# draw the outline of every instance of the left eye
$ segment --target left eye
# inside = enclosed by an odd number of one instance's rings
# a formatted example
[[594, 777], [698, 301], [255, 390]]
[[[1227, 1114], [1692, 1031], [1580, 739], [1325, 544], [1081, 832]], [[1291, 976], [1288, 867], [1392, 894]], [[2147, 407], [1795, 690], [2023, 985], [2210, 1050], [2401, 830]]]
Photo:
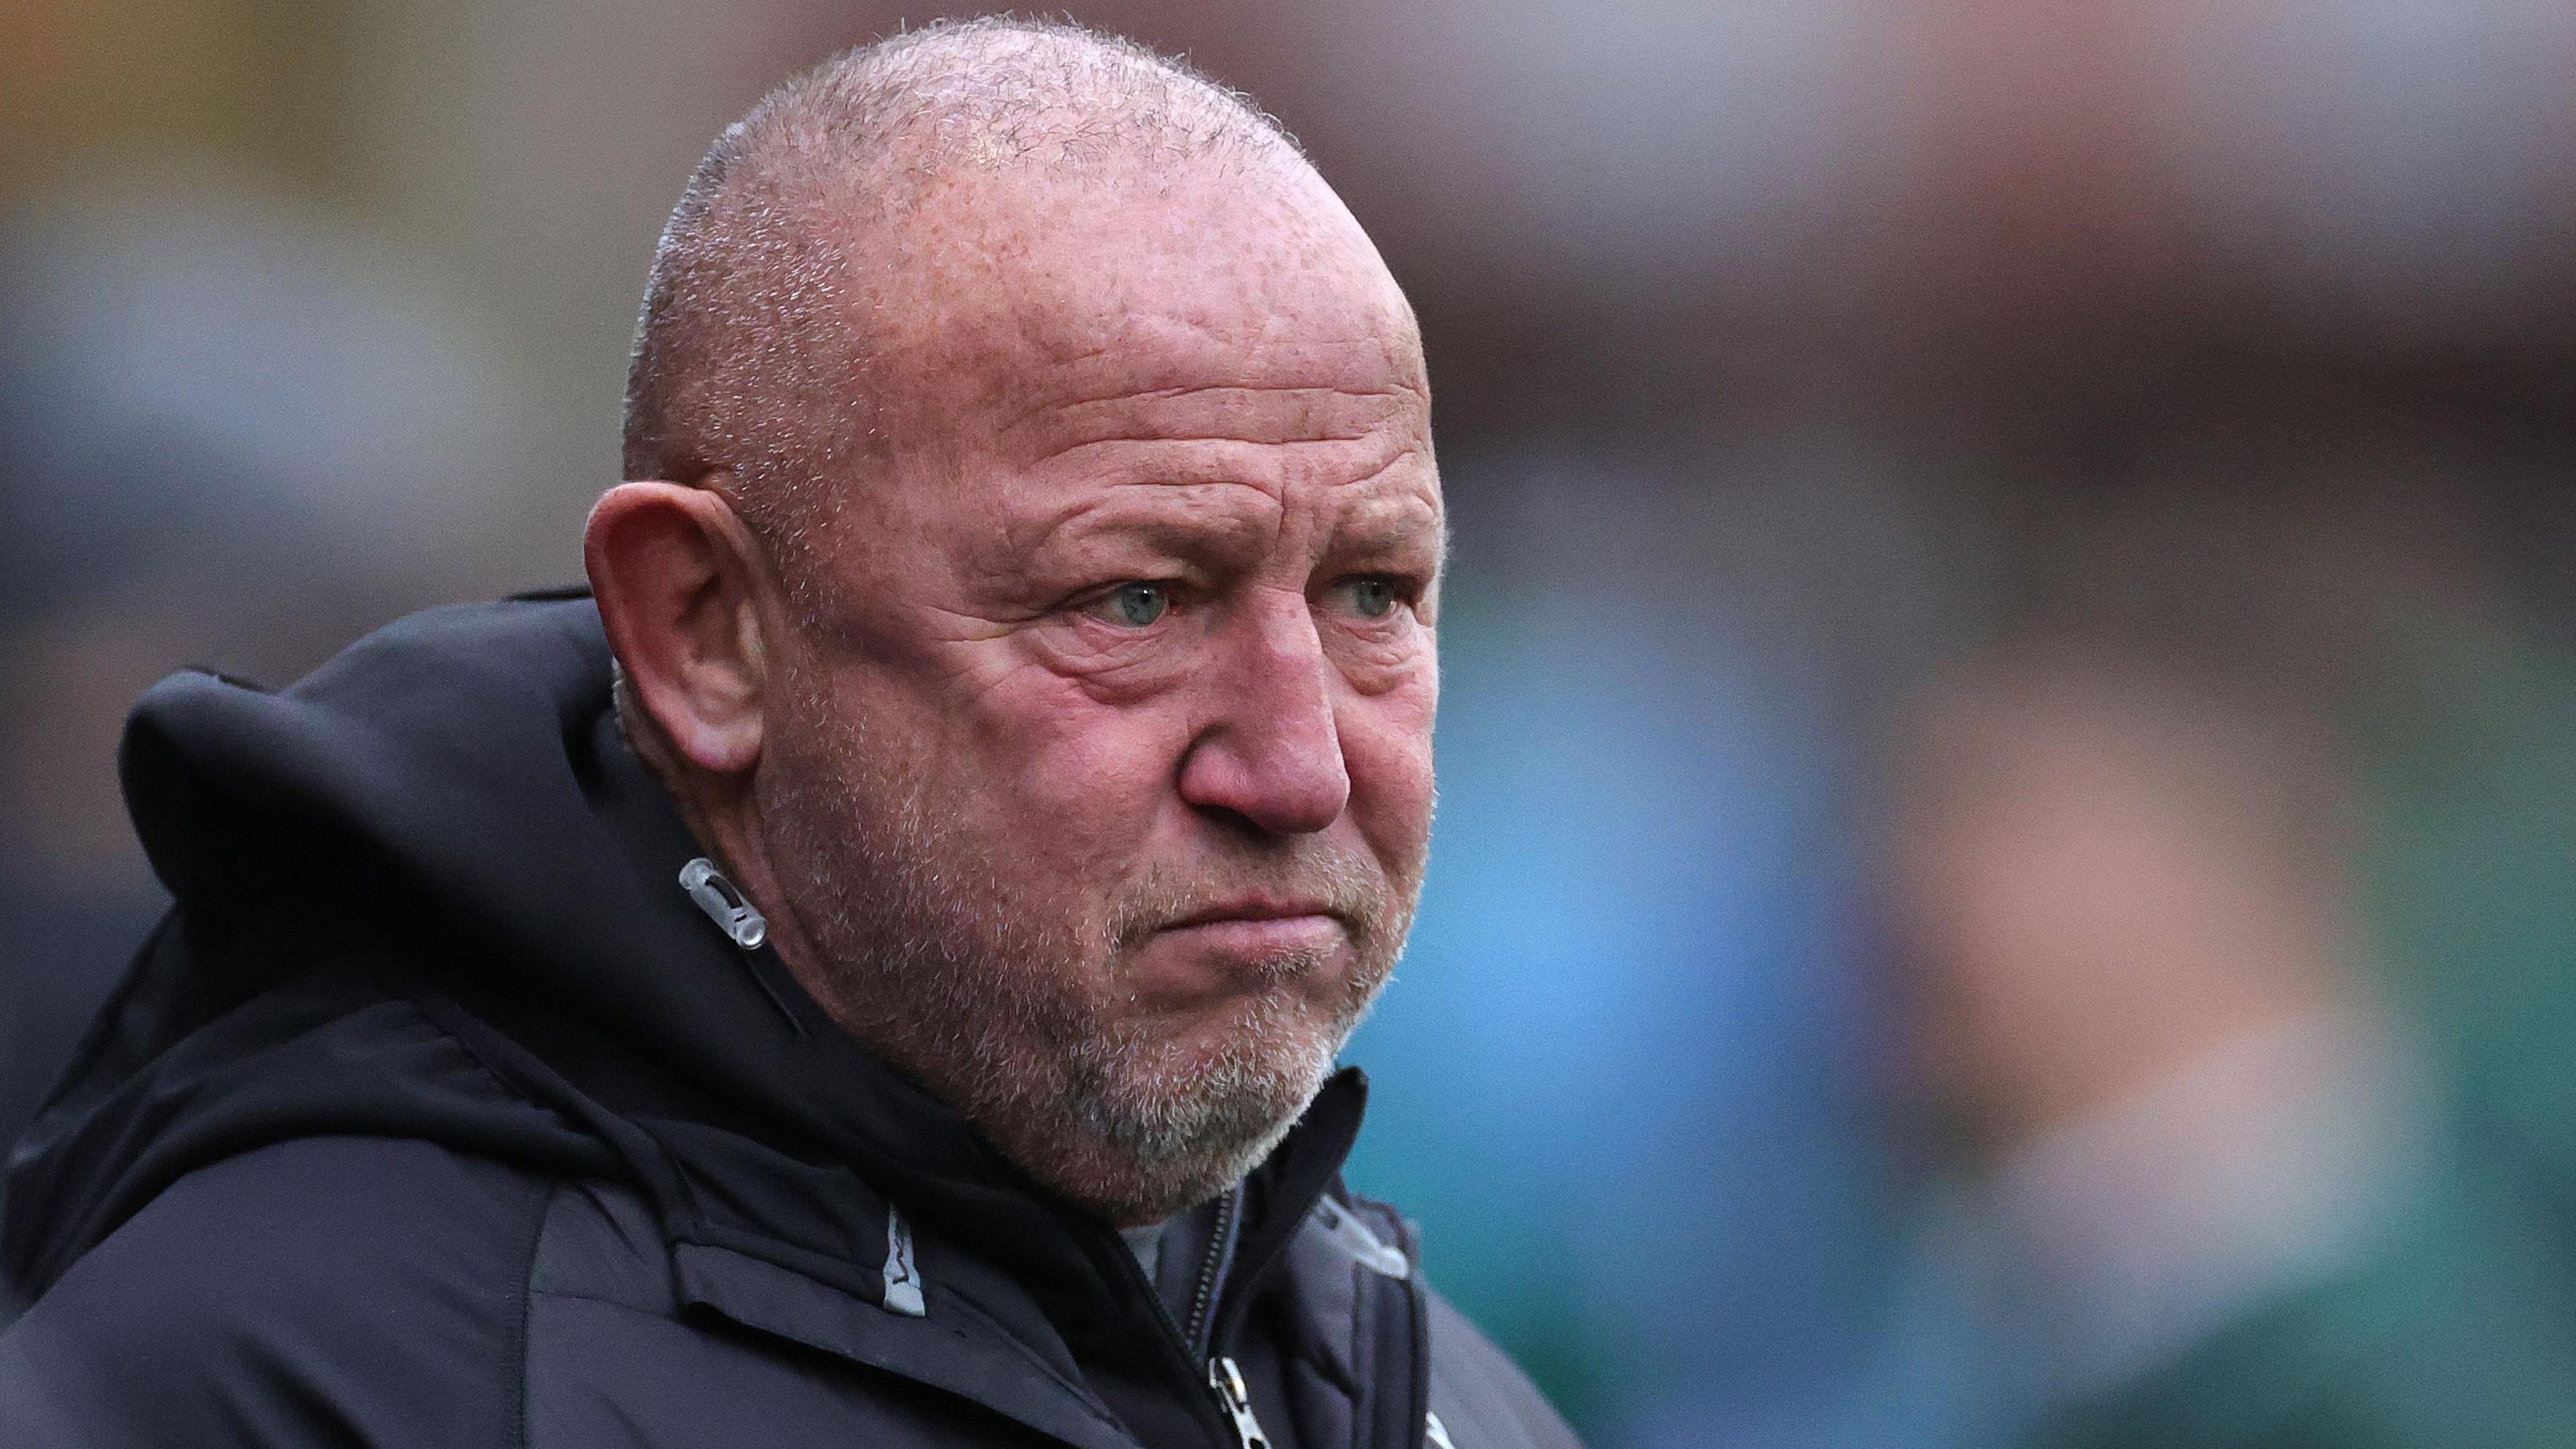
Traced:
[[1167, 614], [1171, 604], [1170, 589], [1164, 584], [1140, 581], [1123, 584], [1099, 598], [1091, 607], [1091, 612], [1109, 622], [1130, 628], [1145, 629]]
[[1374, 620], [1388, 617], [1402, 600], [1395, 581], [1383, 578], [1361, 578], [1348, 581], [1341, 586], [1351, 608], [1362, 617]]

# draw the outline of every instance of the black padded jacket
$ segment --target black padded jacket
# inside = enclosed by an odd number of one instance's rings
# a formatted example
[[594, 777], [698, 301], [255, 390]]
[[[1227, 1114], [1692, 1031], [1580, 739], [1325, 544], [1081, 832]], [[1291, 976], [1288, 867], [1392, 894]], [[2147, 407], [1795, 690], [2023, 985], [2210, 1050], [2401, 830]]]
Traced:
[[1366, 1084], [1345, 1070], [1241, 1190], [1223, 1291], [1174, 1314], [1116, 1234], [1006, 1164], [962, 1119], [838, 1032], [766, 949], [742, 951], [675, 884], [698, 847], [615, 729], [610, 659], [593, 605], [569, 594], [434, 611], [400, 621], [281, 693], [192, 672], [159, 684], [135, 711], [121, 756], [130, 810], [176, 906], [142, 951], [12, 1160], [0, 1264], [26, 1312], [0, 1336], [0, 1446], [825, 1446], [1049, 1445], [1166, 1449], [1575, 1449], [1571, 1434], [1518, 1372], [1424, 1284], [1411, 1227], [1340, 1184]]

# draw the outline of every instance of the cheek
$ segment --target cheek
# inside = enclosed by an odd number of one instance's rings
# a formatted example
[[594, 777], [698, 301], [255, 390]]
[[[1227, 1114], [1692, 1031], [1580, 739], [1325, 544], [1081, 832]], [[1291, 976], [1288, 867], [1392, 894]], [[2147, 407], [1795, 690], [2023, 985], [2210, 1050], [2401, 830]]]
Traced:
[[1351, 787], [1350, 813], [1354, 823], [1389, 870], [1403, 877], [1417, 874], [1426, 851], [1435, 801], [1433, 727], [1436, 714], [1436, 684], [1427, 675], [1420, 684], [1346, 702], [1337, 713], [1337, 724]]
[[983, 773], [997, 788], [996, 807], [1007, 812], [1031, 852], [1073, 860], [1088, 870], [1131, 856], [1135, 843], [1150, 833], [1171, 789], [1187, 727], [1173, 710], [1101, 701], [1075, 681], [1035, 673], [1019, 688], [993, 690], [980, 703], [974, 744], [992, 766]]

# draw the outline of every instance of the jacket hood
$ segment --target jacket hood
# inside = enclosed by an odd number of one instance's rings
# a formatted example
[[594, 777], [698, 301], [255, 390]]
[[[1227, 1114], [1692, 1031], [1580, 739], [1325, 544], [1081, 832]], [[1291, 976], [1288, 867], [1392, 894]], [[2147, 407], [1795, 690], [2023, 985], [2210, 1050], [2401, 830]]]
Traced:
[[[1025, 1178], [961, 1118], [835, 1028], [767, 948], [743, 952], [680, 889], [677, 875], [702, 850], [620, 736], [610, 702], [612, 660], [593, 604], [571, 593], [435, 610], [395, 623], [278, 693], [202, 672], [173, 675], [147, 694], [130, 719], [120, 762], [130, 813], [175, 908], [144, 947], [13, 1160], [0, 1262], [17, 1292], [30, 1298], [179, 1174], [273, 1140], [331, 1131], [407, 1135], [568, 1175], [617, 1174], [650, 1192], [675, 1243], [714, 1243], [818, 1274], [866, 1278], [847, 1204], [877, 1197], [1012, 1271], [1070, 1338], [1115, 1332], [1116, 1234]], [[1289, 1228], [1333, 1179], [1357, 1129], [1365, 1083], [1345, 1071], [1249, 1185]]]

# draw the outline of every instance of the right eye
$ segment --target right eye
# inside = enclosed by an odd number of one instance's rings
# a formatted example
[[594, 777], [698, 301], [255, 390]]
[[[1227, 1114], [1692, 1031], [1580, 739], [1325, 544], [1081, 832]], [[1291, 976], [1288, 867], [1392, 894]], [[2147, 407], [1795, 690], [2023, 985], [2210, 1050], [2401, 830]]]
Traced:
[[1142, 629], [1159, 621], [1171, 608], [1171, 588], [1166, 584], [1147, 581], [1135, 581], [1119, 585], [1099, 596], [1085, 610], [1105, 622], [1125, 628]]

